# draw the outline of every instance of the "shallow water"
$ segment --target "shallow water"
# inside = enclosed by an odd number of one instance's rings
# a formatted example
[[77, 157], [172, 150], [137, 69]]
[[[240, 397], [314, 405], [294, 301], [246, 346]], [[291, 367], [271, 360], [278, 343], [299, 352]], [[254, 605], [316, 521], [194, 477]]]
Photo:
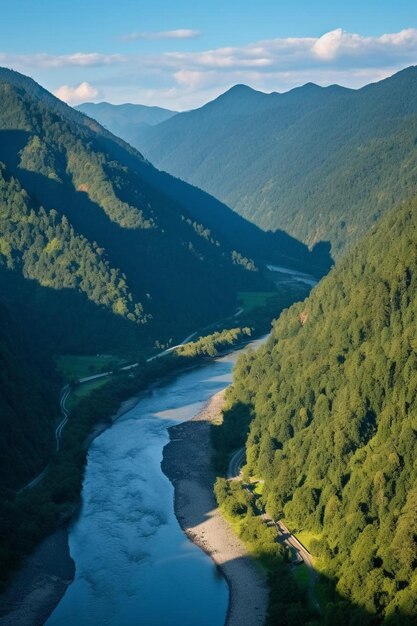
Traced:
[[313, 276], [299, 271], [284, 267], [271, 264], [268, 264], [267, 267], [270, 271], [275, 272], [282, 274], [288, 275], [289, 277], [297, 282], [303, 283], [313, 287], [317, 284], [318, 280]]
[[111, 427], [94, 440], [90, 448], [82, 493], [82, 505], [80, 513], [69, 529], [70, 553], [76, 564], [76, 576], [63, 598], [47, 622], [47, 626], [92, 626], [96, 625], [127, 626], [223, 626], [227, 612], [228, 586], [210, 558], [188, 540], [180, 528], [173, 509], [173, 487], [161, 470], [162, 451], [169, 439], [167, 427], [192, 418], [200, 409], [206, 400], [231, 382], [231, 370], [237, 357], [235, 353], [183, 374], [151, 392]]

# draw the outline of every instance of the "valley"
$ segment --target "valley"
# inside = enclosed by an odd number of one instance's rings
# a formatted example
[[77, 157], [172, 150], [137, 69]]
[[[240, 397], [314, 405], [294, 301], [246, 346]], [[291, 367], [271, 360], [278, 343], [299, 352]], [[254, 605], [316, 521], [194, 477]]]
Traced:
[[[76, 32], [88, 52], [61, 53], [53, 56], [46, 50], [53, 35], [45, 36], [45, 52], [5, 55], [0, 51], [0, 76], [0, 623], [6, 626], [222, 626], [414, 626], [417, 622], [417, 191], [417, 28], [392, 33], [359, 35], [337, 28], [322, 35], [281, 37], [240, 45], [231, 19], [218, 34], [222, 49], [205, 29], [144, 30], [153, 6], [142, 12], [143, 29], [117, 35], [117, 27], [139, 8], [127, 5], [110, 17], [104, 4], [94, 17], [104, 31], [89, 30], [92, 40], [106, 30], [101, 19], [104, 13], [116, 29], [100, 54], [88, 50], [82, 19]], [[210, 39], [214, 49], [200, 50]], [[92, 12], [88, 2], [79, 15]], [[228, 3], [220, 11], [230, 18]]]

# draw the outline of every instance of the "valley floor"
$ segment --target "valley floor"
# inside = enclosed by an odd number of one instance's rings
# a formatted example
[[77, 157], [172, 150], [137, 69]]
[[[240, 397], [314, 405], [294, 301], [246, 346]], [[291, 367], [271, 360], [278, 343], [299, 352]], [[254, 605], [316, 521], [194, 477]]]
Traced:
[[265, 623], [268, 601], [268, 590], [266, 580], [249, 555], [245, 546], [236, 536], [229, 525], [220, 513], [212, 491], [215, 477], [211, 464], [210, 422], [218, 417], [224, 398], [224, 390], [213, 396], [201, 411], [192, 420], [173, 427], [169, 429], [171, 441], [165, 448], [162, 469], [174, 485], [175, 491], [175, 513], [187, 536], [210, 556], [220, 568], [229, 585], [230, 595], [228, 612], [226, 626], [260, 626]]

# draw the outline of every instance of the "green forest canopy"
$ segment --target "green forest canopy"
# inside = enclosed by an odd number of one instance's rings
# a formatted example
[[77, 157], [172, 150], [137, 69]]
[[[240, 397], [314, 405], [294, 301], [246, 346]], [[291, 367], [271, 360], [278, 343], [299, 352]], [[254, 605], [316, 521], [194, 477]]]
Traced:
[[[415, 199], [390, 212], [373, 231], [342, 260], [304, 302], [296, 304], [283, 313], [274, 326], [270, 339], [260, 350], [241, 356], [236, 368], [223, 428], [230, 439], [230, 424], [238, 431], [237, 415], [243, 428], [252, 418], [247, 443], [248, 473], [265, 481], [262, 498], [270, 515], [284, 519], [292, 531], [308, 530], [317, 537], [310, 546], [320, 568], [329, 579], [336, 578], [340, 602], [345, 598], [379, 620], [397, 615], [400, 624], [413, 623], [417, 612], [417, 471], [415, 462], [417, 449], [417, 203]], [[340, 607], [337, 602], [328, 608], [327, 623], [334, 624]]]

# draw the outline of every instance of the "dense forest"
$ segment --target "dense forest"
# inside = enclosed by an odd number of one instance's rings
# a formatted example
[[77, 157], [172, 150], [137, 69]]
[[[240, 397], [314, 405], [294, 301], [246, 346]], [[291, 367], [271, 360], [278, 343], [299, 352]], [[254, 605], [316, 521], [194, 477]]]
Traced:
[[[206, 321], [232, 310], [236, 300], [236, 291], [244, 285], [263, 284], [259, 272], [246, 271], [243, 265], [237, 265], [230, 250], [208, 229], [196, 222], [180, 204], [163, 195], [94, 142], [96, 136], [90, 130], [55, 111], [52, 106], [9, 83], [0, 85], [2, 106], [0, 119], [1, 135], [0, 160], [4, 162], [2, 216], [8, 231], [2, 233], [2, 249], [8, 259], [21, 249], [24, 253], [23, 272], [46, 286], [72, 288], [83, 291], [89, 299], [135, 322], [149, 322], [150, 333], [156, 336]], [[169, 313], [169, 303], [175, 301], [179, 316], [175, 321]], [[127, 152], [128, 158], [144, 161]], [[215, 296], [221, 289], [224, 297]]]
[[[417, 200], [412, 200], [389, 212], [364, 240], [345, 256], [304, 302], [294, 305], [280, 316], [267, 343], [257, 351], [241, 356], [236, 368], [222, 430], [224, 447], [239, 447], [248, 428], [246, 475], [265, 481], [261, 499], [268, 513], [276, 518], [283, 518], [290, 529], [310, 537], [309, 547], [324, 578], [335, 583], [333, 594], [324, 610], [325, 624], [381, 623], [412, 624], [417, 616], [417, 529], [416, 525], [417, 381], [415, 373], [417, 366]], [[348, 601], [351, 607], [346, 616], [343, 609]]]
[[339, 256], [347, 244], [358, 241], [386, 210], [403, 198], [407, 198], [414, 187], [417, 158], [415, 142], [417, 127], [417, 68], [411, 67], [383, 81], [355, 90], [334, 86], [323, 88], [310, 83], [283, 94], [264, 94], [240, 85], [199, 109], [179, 114], [155, 126], [138, 130], [140, 138], [135, 144], [155, 165], [209, 192], [261, 227], [270, 230], [282, 229], [311, 245], [319, 241], [331, 241], [333, 256]]

